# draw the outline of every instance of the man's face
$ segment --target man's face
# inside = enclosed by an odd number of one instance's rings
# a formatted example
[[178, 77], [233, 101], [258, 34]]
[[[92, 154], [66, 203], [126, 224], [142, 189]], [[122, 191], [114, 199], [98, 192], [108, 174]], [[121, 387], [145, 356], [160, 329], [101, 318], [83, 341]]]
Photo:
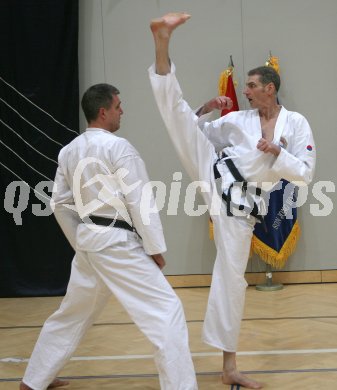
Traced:
[[114, 94], [112, 103], [110, 108], [108, 109], [104, 109], [105, 117], [106, 127], [109, 131], [113, 132], [117, 131], [120, 127], [120, 122], [121, 116], [123, 113], [123, 111], [121, 107], [121, 102], [118, 96]]
[[253, 76], [249, 76], [244, 90], [243, 93], [249, 101], [251, 107], [255, 109], [255, 108], [259, 109], [265, 107], [268, 97], [267, 91], [266, 90], [266, 86], [261, 83], [259, 79], [261, 77], [258, 75], [251, 75]]

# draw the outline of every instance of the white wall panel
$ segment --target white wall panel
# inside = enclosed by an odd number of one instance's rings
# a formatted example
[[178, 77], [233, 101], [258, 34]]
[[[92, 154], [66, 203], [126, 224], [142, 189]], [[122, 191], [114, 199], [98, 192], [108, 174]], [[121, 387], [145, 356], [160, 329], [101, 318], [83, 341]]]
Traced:
[[[215, 255], [214, 244], [208, 240], [208, 219], [206, 215], [199, 217], [189, 217], [184, 214], [183, 205], [186, 187], [190, 181], [182, 168], [165, 130], [154, 101], [147, 74], [147, 68], [153, 62], [154, 50], [149, 24], [149, 20], [170, 11], [185, 11], [191, 13], [192, 18], [175, 32], [171, 44], [171, 56], [177, 67], [177, 74], [187, 100], [195, 107], [217, 94], [218, 77], [232, 54], [236, 68], [237, 92], [241, 109], [246, 106], [242, 91], [245, 81], [245, 73], [251, 68], [264, 63], [270, 50], [280, 58], [282, 85], [280, 96], [282, 102], [288, 109], [301, 112], [309, 119], [315, 134], [318, 150], [318, 162], [316, 180], [331, 180], [335, 182], [337, 159], [335, 149], [337, 133], [335, 114], [337, 104], [336, 93], [336, 70], [337, 2], [333, 0], [323, 0], [319, 2], [311, 0], [200, 0], [80, 0], [80, 89], [82, 93], [90, 84], [106, 81], [120, 88], [124, 114], [119, 135], [128, 138], [141, 153], [147, 165], [151, 179], [164, 181], [168, 195], [173, 173], [179, 171], [183, 172], [182, 189], [177, 216], [167, 216], [167, 198], [161, 214], [168, 245], [166, 274], [194, 274], [211, 272]], [[311, 217], [309, 210], [309, 203], [319, 203], [311, 196], [308, 203], [299, 210], [303, 233], [298, 249], [285, 268], [295, 270], [336, 268], [335, 239], [337, 221], [335, 210], [327, 217]], [[264, 269], [264, 264], [259, 264], [255, 258], [249, 265], [249, 270]], [[335, 194], [328, 194], [336, 205], [337, 201]], [[197, 201], [202, 204], [200, 196]]]
[[[306, 116], [314, 132], [318, 156], [315, 181], [330, 181], [337, 183], [336, 163], [337, 127], [336, 117], [337, 97], [336, 87], [337, 83], [337, 55], [336, 48], [337, 26], [337, 2], [333, 0], [323, 0], [319, 2], [312, 0], [285, 0], [281, 2], [264, 0], [242, 0], [244, 61], [245, 71], [264, 62], [270, 50], [279, 57], [282, 83], [280, 94], [281, 103], [289, 110], [297, 111]], [[307, 203], [299, 209], [299, 218], [303, 233], [296, 251], [287, 264], [284, 270], [301, 270], [337, 268], [335, 244], [337, 228], [336, 206], [329, 216], [323, 217], [312, 216], [310, 212], [310, 204], [319, 203], [312, 195], [312, 185]], [[335, 192], [328, 195], [337, 207], [337, 198]], [[262, 265], [258, 264], [254, 269], [261, 269]]]

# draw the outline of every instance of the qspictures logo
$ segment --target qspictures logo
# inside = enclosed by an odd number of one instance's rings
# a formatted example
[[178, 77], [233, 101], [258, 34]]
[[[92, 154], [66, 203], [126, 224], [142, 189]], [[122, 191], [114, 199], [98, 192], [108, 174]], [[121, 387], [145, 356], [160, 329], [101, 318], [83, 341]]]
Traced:
[[[85, 158], [78, 163], [73, 176], [70, 190], [72, 191], [74, 201], [70, 203], [63, 203], [58, 183], [48, 180], [41, 181], [32, 189], [25, 181], [13, 181], [7, 186], [3, 201], [4, 209], [11, 214], [16, 225], [23, 225], [22, 214], [28, 207], [31, 190], [35, 195], [38, 201], [31, 204], [31, 211], [35, 216], [44, 217], [51, 215], [56, 207], [65, 207], [76, 212], [84, 222], [88, 216], [94, 215], [96, 211], [106, 207], [113, 208], [115, 216], [119, 216], [132, 225], [126, 199], [130, 198], [137, 199], [143, 225], [149, 225], [151, 221], [151, 215], [159, 211], [164, 212], [168, 215], [177, 215], [179, 205], [183, 204], [183, 210], [187, 216], [199, 216], [208, 212], [211, 216], [220, 215], [223, 204], [220, 194], [213, 190], [208, 182], [196, 181], [189, 183], [186, 190], [182, 191], [182, 172], [173, 172], [172, 181], [168, 185], [161, 181], [149, 181], [145, 183], [138, 179], [130, 181], [130, 172], [123, 168], [111, 173], [105, 163], [98, 158]], [[303, 183], [289, 183], [285, 188], [283, 194], [283, 206], [278, 217], [274, 222], [277, 229], [278, 219], [292, 218], [292, 209], [303, 206], [307, 201], [309, 194], [309, 187]], [[318, 181], [312, 185], [311, 191], [313, 198], [318, 201], [310, 204], [309, 209], [312, 216], [321, 217], [330, 215], [333, 210], [333, 201], [327, 194], [335, 192], [335, 184], [331, 181]], [[99, 173], [83, 183], [83, 171], [92, 164], [99, 168]], [[83, 191], [90, 190], [91, 186], [99, 188], [94, 199], [84, 202]], [[208, 204], [198, 204], [196, 196], [198, 192], [209, 199]], [[297, 186], [297, 192], [296, 201], [293, 200], [294, 185]], [[246, 196], [242, 187], [237, 198]], [[263, 183], [262, 187], [271, 188], [273, 183]], [[280, 188], [279, 182], [267, 194]], [[250, 188], [256, 188], [256, 183], [248, 183]], [[254, 207], [247, 204], [244, 212], [249, 213], [249, 207]], [[263, 199], [268, 207], [269, 195]], [[233, 206], [234, 216], [236, 211]]]

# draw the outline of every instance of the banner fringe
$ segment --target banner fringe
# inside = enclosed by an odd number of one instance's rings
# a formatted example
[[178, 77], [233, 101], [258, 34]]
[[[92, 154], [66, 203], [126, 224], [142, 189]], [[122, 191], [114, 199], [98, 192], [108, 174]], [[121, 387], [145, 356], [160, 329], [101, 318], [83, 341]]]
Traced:
[[209, 219], [209, 238], [210, 240], [214, 240], [214, 228], [213, 223], [210, 217]]
[[255, 253], [265, 262], [275, 268], [280, 269], [284, 266], [288, 258], [294, 251], [297, 245], [301, 232], [301, 230], [297, 219], [290, 233], [282, 247], [279, 253], [271, 248], [260, 240], [254, 235], [253, 236], [251, 246], [251, 254]]

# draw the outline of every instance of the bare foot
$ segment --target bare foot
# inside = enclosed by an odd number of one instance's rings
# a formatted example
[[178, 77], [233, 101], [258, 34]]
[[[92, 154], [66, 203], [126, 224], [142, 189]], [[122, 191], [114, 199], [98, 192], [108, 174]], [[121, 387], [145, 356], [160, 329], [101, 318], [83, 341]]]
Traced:
[[19, 388], [19, 390], [34, 390], [32, 389], [24, 383], [22, 382], [21, 381]]
[[152, 32], [155, 36], [159, 36], [161, 38], [169, 38], [173, 30], [180, 25], [186, 22], [186, 21], [192, 16], [186, 13], [169, 13], [160, 18], [154, 19], [150, 22], [150, 27]]
[[69, 384], [69, 381], [61, 380], [57, 378], [55, 379], [54, 379], [52, 383], [48, 386], [48, 389], [59, 387], [65, 386]]
[[246, 388], [253, 389], [260, 389], [263, 387], [262, 384], [253, 380], [248, 378], [237, 370], [233, 370], [231, 371], [223, 372], [222, 378], [222, 382], [225, 384], [231, 385], [233, 384], [240, 385]]
[[[65, 386], [69, 384], [69, 381], [66, 381], [62, 380], [55, 378], [52, 383], [48, 386], [48, 389], [53, 388]], [[19, 390], [33, 390], [32, 388], [27, 385], [23, 382], [21, 382], [20, 385]]]

